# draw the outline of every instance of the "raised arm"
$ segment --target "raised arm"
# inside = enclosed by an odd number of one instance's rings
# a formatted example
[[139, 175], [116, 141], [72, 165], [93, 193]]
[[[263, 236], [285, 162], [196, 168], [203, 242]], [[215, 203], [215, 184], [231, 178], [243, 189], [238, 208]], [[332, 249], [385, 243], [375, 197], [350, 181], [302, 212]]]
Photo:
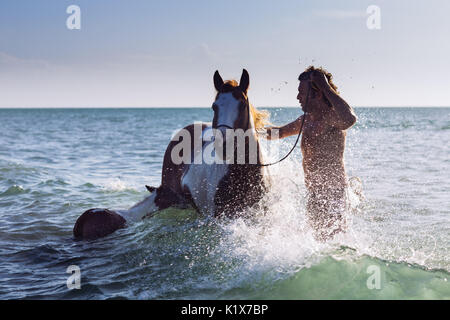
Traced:
[[355, 114], [352, 108], [348, 105], [346, 101], [340, 97], [337, 93], [328, 83], [325, 79], [325, 77], [322, 73], [318, 72], [313, 72], [312, 79], [317, 86], [321, 91], [326, 99], [330, 102], [332, 106], [333, 116], [329, 118], [330, 125], [337, 128], [341, 130], [345, 130], [354, 125], [357, 119]]
[[[303, 115], [298, 118], [292, 122], [286, 125], [279, 127], [273, 127], [267, 128], [267, 134], [269, 134], [265, 137], [269, 140], [280, 139], [297, 134], [299, 133], [303, 119], [304, 115]], [[278, 130], [278, 138], [277, 136], [273, 131], [274, 130]]]

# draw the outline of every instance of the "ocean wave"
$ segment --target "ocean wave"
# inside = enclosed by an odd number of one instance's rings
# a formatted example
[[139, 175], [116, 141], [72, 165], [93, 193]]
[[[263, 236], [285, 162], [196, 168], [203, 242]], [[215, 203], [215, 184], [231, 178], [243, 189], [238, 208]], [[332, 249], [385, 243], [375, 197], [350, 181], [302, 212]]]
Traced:
[[138, 193], [139, 192], [137, 188], [133, 185], [129, 183], [118, 178], [114, 178], [116, 179], [111, 179], [104, 181], [100, 182], [100, 187], [103, 191], [107, 193], [110, 192], [117, 192], [130, 191]]
[[1, 193], [0, 192], [0, 197], [10, 196], [22, 194], [29, 192], [21, 186], [18, 185], [14, 185], [10, 187], [5, 191]]
[[[443, 270], [426, 270], [419, 266], [410, 265], [403, 263], [390, 262], [375, 258], [366, 256], [356, 258], [338, 259], [329, 256], [324, 258], [318, 263], [306, 268], [301, 269], [291, 276], [270, 285], [256, 293], [254, 291], [244, 298], [249, 299], [450, 299], [450, 274]], [[222, 298], [232, 298], [226, 294]]]

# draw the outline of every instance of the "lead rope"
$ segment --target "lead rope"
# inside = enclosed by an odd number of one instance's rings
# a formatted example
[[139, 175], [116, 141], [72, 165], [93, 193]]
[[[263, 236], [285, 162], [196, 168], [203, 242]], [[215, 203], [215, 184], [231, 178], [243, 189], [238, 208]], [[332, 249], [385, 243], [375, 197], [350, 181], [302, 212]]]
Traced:
[[[305, 112], [302, 120], [301, 127], [297, 136], [296, 142], [295, 143], [291, 150], [281, 159], [275, 162], [267, 164], [257, 164], [257, 165], [262, 167], [269, 166], [276, 164], [286, 159], [292, 152], [295, 148], [299, 140], [300, 136], [302, 132], [303, 127], [306, 116], [306, 112]], [[306, 99], [305, 103], [305, 109], [307, 109], [306, 107], [307, 107], [309, 100], [309, 96], [311, 85], [308, 86], [308, 87]]]

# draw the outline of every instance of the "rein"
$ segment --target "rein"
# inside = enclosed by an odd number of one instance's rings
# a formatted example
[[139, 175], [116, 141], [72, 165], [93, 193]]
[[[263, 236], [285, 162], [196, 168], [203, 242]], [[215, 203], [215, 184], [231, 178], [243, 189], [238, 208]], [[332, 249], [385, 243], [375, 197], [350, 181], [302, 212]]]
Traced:
[[[266, 164], [257, 164], [257, 165], [262, 167], [269, 166], [279, 163], [284, 160], [290, 155], [297, 145], [298, 142], [303, 129], [304, 122], [306, 117], [306, 111], [303, 116], [303, 117], [300, 129], [295, 143], [291, 150], [282, 158], [279, 160], [275, 162]], [[308, 105], [309, 99], [310, 90], [311, 86], [309, 86], [307, 92], [306, 100], [305, 103], [305, 107]]]
[[302, 131], [305, 119], [306, 113], [305, 113], [302, 120], [301, 127], [297, 136], [296, 142], [294, 144], [292, 148], [284, 157], [277, 161], [272, 163], [264, 164], [257, 164], [257, 165], [262, 167], [269, 166], [279, 163], [284, 160], [290, 155], [297, 145]]
[[[293, 151], [297, 145], [300, 138], [300, 136], [302, 132], [304, 123], [306, 116], [306, 111], [303, 116], [303, 117], [301, 125], [296, 141], [291, 149], [284, 157], [277, 161], [272, 163], [264, 164], [257, 163], [256, 165], [262, 167], [270, 166], [279, 163], [287, 158]], [[307, 107], [309, 100], [311, 85], [308, 87], [307, 94], [305, 103], [305, 107]], [[215, 128], [224, 127], [231, 129], [233, 129], [233, 128], [227, 125], [220, 125]], [[250, 118], [248, 115], [247, 120], [247, 129], [249, 126]], [[249, 109], [249, 105], [247, 101], [247, 106]]]

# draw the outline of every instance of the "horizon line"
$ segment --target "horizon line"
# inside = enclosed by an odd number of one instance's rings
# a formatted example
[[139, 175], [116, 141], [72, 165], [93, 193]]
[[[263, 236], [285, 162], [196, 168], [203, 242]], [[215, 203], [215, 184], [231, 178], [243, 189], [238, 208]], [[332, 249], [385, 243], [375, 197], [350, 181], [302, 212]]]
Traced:
[[[0, 107], [0, 111], [2, 109], [191, 109], [196, 108], [201, 109], [205, 109], [212, 108], [209, 106], [94, 106], [88, 107], [84, 106], [72, 107], [55, 107], [51, 106], [45, 107]], [[450, 105], [439, 105], [435, 106], [427, 105], [384, 105], [380, 106], [366, 105], [361, 105], [359, 106], [352, 106], [352, 108], [450, 108]], [[271, 109], [282, 108], [302, 108], [299, 106], [259, 106], [258, 109], [265, 108]]]

